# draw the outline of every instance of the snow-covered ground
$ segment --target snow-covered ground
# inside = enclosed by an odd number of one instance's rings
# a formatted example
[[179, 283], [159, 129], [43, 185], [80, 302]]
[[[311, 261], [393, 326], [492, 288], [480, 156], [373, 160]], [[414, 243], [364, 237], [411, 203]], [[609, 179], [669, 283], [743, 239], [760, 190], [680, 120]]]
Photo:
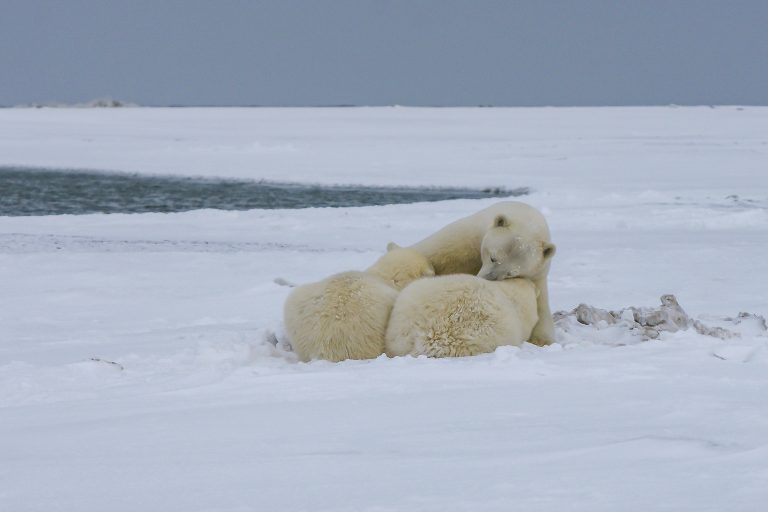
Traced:
[[281, 308], [289, 289], [273, 283], [277, 276], [300, 283], [373, 262], [390, 239], [406, 245], [494, 201], [462, 201], [362, 208], [0, 218], [0, 510], [17, 511], [591, 511], [763, 511], [768, 502], [768, 337], [758, 321], [727, 321], [742, 311], [768, 315], [768, 108], [714, 108], [486, 109], [252, 109], [0, 110], [0, 164], [237, 177], [297, 182], [426, 185], [531, 186], [535, 193], [522, 199], [545, 212], [558, 247], [550, 278], [553, 309], [570, 309], [582, 302], [609, 309], [657, 305], [662, 293], [674, 293], [690, 316], [743, 334], [727, 341], [683, 330], [644, 343], [617, 327], [560, 329], [558, 345], [503, 349], [480, 357], [450, 360], [399, 358], [359, 362], [299, 364], [264, 341], [265, 331], [280, 330]]

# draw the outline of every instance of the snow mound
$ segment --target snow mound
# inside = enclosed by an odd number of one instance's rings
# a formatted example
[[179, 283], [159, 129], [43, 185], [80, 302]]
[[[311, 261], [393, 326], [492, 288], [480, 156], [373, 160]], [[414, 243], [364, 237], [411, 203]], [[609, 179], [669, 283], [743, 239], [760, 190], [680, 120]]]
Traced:
[[[629, 307], [619, 310], [609, 311], [585, 304], [581, 304], [569, 312], [559, 311], [553, 314], [559, 340], [565, 345], [593, 344], [612, 346], [619, 346], [635, 344], [649, 340], [666, 339], [664, 335], [691, 330], [702, 336], [726, 340], [737, 338], [763, 338], [768, 336], [768, 326], [764, 317], [754, 314], [742, 312], [736, 317], [706, 317], [707, 323], [699, 319], [690, 319], [673, 294], [661, 295], [661, 307]], [[760, 349], [749, 345], [745, 349], [750, 354], [745, 360], [751, 359]], [[729, 355], [721, 359], [733, 359]], [[726, 354], [730, 354], [729, 350], [724, 349]]]

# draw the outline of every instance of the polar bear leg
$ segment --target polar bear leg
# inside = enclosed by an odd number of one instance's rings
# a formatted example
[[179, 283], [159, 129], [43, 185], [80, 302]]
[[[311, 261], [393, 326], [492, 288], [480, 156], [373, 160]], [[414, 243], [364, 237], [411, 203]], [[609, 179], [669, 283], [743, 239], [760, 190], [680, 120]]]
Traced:
[[541, 346], [549, 345], [555, 342], [554, 324], [549, 304], [548, 295], [547, 275], [545, 273], [543, 278], [533, 281], [539, 292], [537, 299], [537, 303], [538, 321], [533, 330], [529, 342]]

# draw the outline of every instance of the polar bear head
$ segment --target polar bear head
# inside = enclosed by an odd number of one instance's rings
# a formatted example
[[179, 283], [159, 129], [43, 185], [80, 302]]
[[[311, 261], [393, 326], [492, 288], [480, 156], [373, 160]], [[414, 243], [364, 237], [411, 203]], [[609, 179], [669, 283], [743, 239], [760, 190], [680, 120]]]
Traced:
[[482, 240], [481, 251], [482, 267], [478, 274], [482, 278], [493, 281], [517, 277], [536, 278], [547, 273], [550, 259], [554, 256], [556, 249], [555, 245], [546, 240], [535, 239], [525, 233], [524, 229], [517, 229], [507, 216], [500, 214], [495, 217], [492, 225]]
[[387, 246], [387, 253], [381, 257], [366, 271], [381, 278], [396, 289], [400, 290], [412, 282], [423, 277], [431, 277], [435, 275], [435, 270], [428, 258], [413, 249], [403, 248], [391, 241]]

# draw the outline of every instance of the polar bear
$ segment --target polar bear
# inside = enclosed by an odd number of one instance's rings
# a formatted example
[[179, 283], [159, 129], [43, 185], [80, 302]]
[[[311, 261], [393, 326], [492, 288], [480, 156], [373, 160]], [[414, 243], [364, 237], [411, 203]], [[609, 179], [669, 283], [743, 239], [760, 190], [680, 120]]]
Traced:
[[[437, 275], [454, 274], [466, 274], [479, 275], [489, 280], [495, 280], [518, 276], [531, 279], [538, 290], [537, 307], [539, 321], [535, 327], [530, 342], [542, 345], [550, 344], [555, 341], [554, 326], [548, 298], [548, 276], [551, 259], [557, 249], [551, 242], [549, 228], [545, 219], [539, 211], [523, 202], [507, 201], [497, 203], [474, 214], [451, 223], [427, 238], [409, 247], [427, 257], [433, 265]], [[484, 266], [482, 258], [483, 253], [488, 256]]]
[[457, 274], [417, 281], [406, 287], [399, 295], [392, 311], [385, 339], [385, 351], [388, 356], [415, 355], [425, 355], [431, 357], [458, 357], [490, 352], [502, 345], [519, 345], [528, 340], [538, 319], [535, 286], [529, 279], [515, 278], [493, 282], [474, 276]]
[[386, 254], [365, 271], [352, 271], [336, 274], [318, 282], [298, 287], [289, 295], [284, 306], [284, 320], [286, 332], [294, 350], [300, 360], [323, 359], [336, 362], [348, 359], [364, 359], [375, 358], [384, 352], [384, 337], [391, 310], [399, 291], [409, 283], [422, 277], [434, 277], [434, 270], [427, 258], [413, 250], [401, 248], [393, 243], [389, 243]]

